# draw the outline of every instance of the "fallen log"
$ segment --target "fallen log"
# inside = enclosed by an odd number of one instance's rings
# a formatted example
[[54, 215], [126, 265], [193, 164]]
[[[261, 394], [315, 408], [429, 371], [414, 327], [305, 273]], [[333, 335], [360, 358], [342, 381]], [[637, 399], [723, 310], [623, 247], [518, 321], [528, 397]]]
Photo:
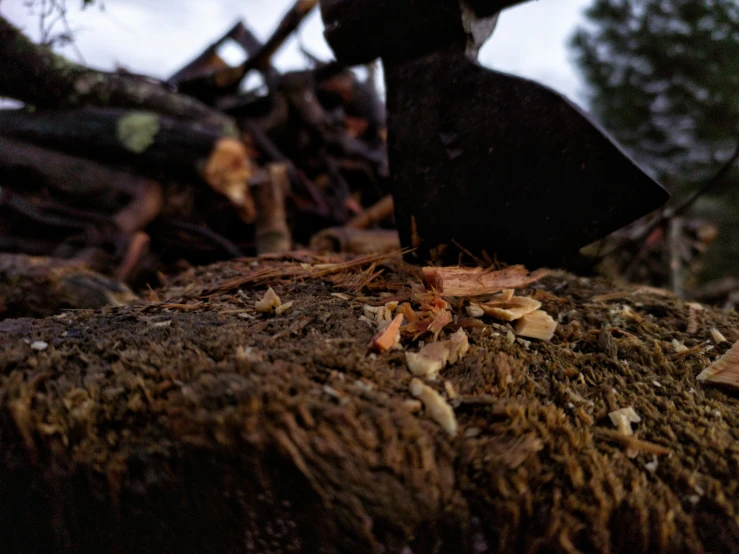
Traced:
[[254, 218], [254, 206], [248, 191], [248, 180], [253, 171], [244, 146], [238, 140], [192, 122], [165, 117], [155, 113], [106, 108], [84, 108], [76, 110], [0, 110], [0, 136], [28, 142], [77, 156], [87, 157], [106, 163], [131, 165], [138, 171], [159, 177], [206, 182], [218, 192], [227, 196], [248, 221]]
[[[158, 216], [163, 202], [161, 189], [157, 183], [141, 176], [107, 166], [93, 160], [82, 158], [0, 136], [0, 169], [6, 178], [12, 173], [30, 178], [32, 182], [63, 193], [73, 198], [75, 211], [69, 214], [70, 219], [84, 227], [85, 216], [80, 217], [79, 209], [85, 206], [92, 207], [98, 212], [92, 219], [97, 222], [104, 220], [106, 210], [124, 233], [131, 233], [145, 227]], [[13, 205], [7, 190], [5, 199], [0, 199], [0, 204]], [[13, 187], [15, 194], [22, 194], [25, 187]]]
[[[591, 305], [588, 299], [615, 291], [606, 281], [558, 274], [537, 284], [560, 302], [543, 301], [547, 310], [563, 322], [551, 342], [510, 341], [494, 324], [471, 327], [468, 353], [425, 384], [457, 433], [454, 439], [409, 389], [420, 387], [396, 350], [371, 355], [367, 346], [376, 331], [359, 318], [365, 303], [336, 292], [335, 273], [322, 279], [289, 282], [288, 276], [306, 266], [338, 260], [300, 253], [295, 262], [249, 259], [189, 272], [159, 293], [158, 302], [36, 321], [12, 320], [0, 324], [0, 498], [0, 534], [5, 552], [143, 553], [280, 552], [467, 554], [474, 552], [739, 553], [736, 447], [739, 407], [737, 395], [706, 387], [695, 379], [711, 357], [728, 349], [669, 359], [672, 340], [693, 347], [716, 326], [736, 341], [739, 317], [707, 308], [695, 337], [681, 331], [690, 308], [675, 298], [645, 293], [631, 307], [632, 319], [606, 305]], [[282, 314], [261, 314], [253, 309], [270, 281], [289, 310]], [[617, 431], [607, 414], [630, 406], [641, 418], [630, 436]], [[250, 274], [266, 278], [257, 291], [248, 283], [202, 297], [215, 283]], [[374, 285], [419, 285], [400, 262]], [[376, 259], [351, 266], [355, 276], [383, 260]], [[601, 337], [616, 323], [632, 334]]]
[[235, 125], [230, 118], [192, 98], [172, 91], [166, 85], [142, 78], [123, 74], [102, 72], [72, 63], [43, 46], [34, 44], [6, 19], [0, 16], [0, 75], [4, 75], [0, 82], [0, 95], [16, 99], [38, 108], [74, 108], [86, 106], [98, 106], [148, 110], [185, 120], [198, 122], [235, 137], [237, 131]]
[[41, 318], [59, 314], [63, 309], [93, 309], [109, 306], [121, 306], [136, 300], [136, 296], [124, 284], [95, 272], [85, 262], [46, 257], [37, 257], [15, 254], [0, 254], [0, 320], [12, 318]]

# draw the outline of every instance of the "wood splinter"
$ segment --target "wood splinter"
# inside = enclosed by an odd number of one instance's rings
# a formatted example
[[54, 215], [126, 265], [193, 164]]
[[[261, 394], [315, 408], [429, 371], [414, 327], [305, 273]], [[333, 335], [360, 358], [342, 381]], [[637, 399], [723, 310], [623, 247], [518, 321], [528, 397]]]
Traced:
[[548, 270], [541, 269], [530, 273], [523, 265], [516, 265], [500, 270], [492, 271], [481, 268], [468, 268], [456, 266], [442, 267], [423, 267], [423, 278], [427, 288], [433, 288], [444, 296], [470, 297], [496, 293], [508, 289], [513, 289], [525, 287], [539, 280], [548, 274]]
[[541, 307], [541, 303], [533, 298], [522, 296], [513, 296], [513, 289], [508, 289], [502, 293], [501, 297], [481, 304], [472, 304], [473, 311], [477, 308], [482, 310], [484, 314], [505, 321], [515, 321], [537, 310]]
[[698, 381], [716, 385], [724, 385], [735, 389], [739, 389], [739, 340], [724, 355], [699, 374], [697, 378]]
[[394, 348], [400, 344], [400, 328], [403, 322], [404, 318], [403, 314], [398, 314], [387, 326], [374, 336], [370, 344], [370, 348], [378, 352], [385, 352]]
[[548, 341], [553, 338], [557, 325], [554, 319], [548, 314], [541, 310], [537, 310], [522, 317], [518, 322], [516, 328], [516, 333], [518, 336]]
[[412, 395], [421, 400], [429, 416], [441, 426], [451, 437], [456, 437], [458, 430], [458, 424], [453, 409], [445, 399], [437, 392], [432, 388], [422, 383], [418, 378], [414, 378], [411, 382], [409, 388]]

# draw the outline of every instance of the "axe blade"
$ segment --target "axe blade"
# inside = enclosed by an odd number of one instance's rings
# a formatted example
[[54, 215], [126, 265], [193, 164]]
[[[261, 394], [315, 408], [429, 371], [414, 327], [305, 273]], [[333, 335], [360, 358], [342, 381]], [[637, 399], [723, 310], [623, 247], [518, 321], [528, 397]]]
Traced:
[[545, 265], [560, 263], [587, 245], [638, 219], [668, 201], [669, 193], [640, 169], [604, 131], [561, 95], [537, 83], [484, 68], [460, 52], [450, 49], [414, 59], [386, 64], [389, 157], [397, 224], [403, 246], [417, 248], [412, 256], [424, 262], [443, 245], [451, 247], [454, 242], [475, 253], [485, 252], [506, 262]]

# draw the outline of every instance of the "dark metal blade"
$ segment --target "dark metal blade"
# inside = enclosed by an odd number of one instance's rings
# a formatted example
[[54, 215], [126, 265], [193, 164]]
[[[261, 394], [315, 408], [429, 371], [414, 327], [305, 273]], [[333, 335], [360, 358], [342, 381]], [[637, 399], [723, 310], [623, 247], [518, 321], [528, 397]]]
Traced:
[[417, 247], [416, 255], [423, 261], [443, 244], [451, 248], [454, 242], [475, 253], [485, 252], [509, 263], [554, 264], [664, 204], [669, 196], [666, 190], [643, 172], [594, 122], [559, 94], [532, 81], [485, 69], [462, 54], [438, 52], [416, 60], [386, 64], [389, 160], [393, 181], [397, 223], [404, 247]]

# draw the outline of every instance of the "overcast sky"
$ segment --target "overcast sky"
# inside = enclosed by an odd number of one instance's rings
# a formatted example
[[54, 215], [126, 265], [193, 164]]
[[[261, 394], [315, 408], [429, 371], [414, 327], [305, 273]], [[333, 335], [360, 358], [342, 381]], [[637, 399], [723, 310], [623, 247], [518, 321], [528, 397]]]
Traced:
[[[77, 45], [88, 65], [104, 69], [111, 69], [119, 64], [134, 72], [166, 78], [196, 55], [242, 17], [258, 38], [266, 39], [294, 0], [104, 0], [104, 10], [94, 7], [81, 11], [82, 0], [68, 0], [69, 20], [77, 38]], [[534, 79], [559, 91], [578, 103], [583, 103], [583, 89], [566, 44], [576, 26], [581, 22], [583, 9], [593, 0], [533, 0], [527, 4], [507, 10], [502, 14], [494, 36], [482, 50], [480, 60], [483, 64], [505, 71]], [[0, 0], [0, 13], [19, 26], [34, 40], [38, 40], [38, 17], [31, 13], [23, 0]], [[322, 36], [322, 24], [317, 9], [303, 25], [298, 35], [305, 48], [320, 58], [329, 60], [331, 53]], [[306, 66], [295, 39], [284, 47], [275, 60], [275, 65], [282, 70]], [[73, 49], [65, 48], [62, 53], [79, 62]]]

